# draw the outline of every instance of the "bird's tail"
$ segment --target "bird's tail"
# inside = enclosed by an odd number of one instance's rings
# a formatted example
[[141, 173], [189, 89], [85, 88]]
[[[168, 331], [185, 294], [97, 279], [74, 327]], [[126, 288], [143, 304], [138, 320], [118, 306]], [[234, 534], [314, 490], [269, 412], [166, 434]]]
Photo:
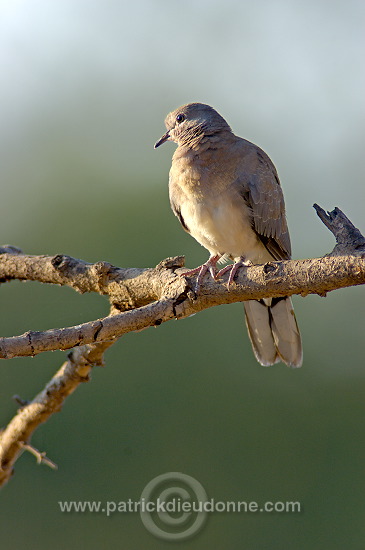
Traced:
[[292, 367], [300, 367], [302, 364], [302, 343], [291, 300], [289, 297], [284, 297], [259, 300], [252, 300], [244, 303], [246, 324], [256, 359], [264, 366], [269, 366], [281, 361]]

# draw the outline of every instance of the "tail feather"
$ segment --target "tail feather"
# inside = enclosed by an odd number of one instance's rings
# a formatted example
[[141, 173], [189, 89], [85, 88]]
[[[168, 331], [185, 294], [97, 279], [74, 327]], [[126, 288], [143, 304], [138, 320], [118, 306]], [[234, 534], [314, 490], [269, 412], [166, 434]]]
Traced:
[[281, 361], [292, 367], [300, 367], [302, 364], [302, 347], [300, 334], [296, 320], [291, 300], [288, 296], [283, 298], [276, 298], [257, 301], [253, 300], [244, 303], [246, 324], [256, 359], [264, 366], [269, 366]]

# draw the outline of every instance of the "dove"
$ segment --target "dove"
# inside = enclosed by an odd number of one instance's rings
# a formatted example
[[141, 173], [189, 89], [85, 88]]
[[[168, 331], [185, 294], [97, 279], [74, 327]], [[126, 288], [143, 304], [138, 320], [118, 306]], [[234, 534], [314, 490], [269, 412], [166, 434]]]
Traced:
[[[197, 275], [196, 284], [197, 292], [207, 272], [217, 279], [228, 273], [228, 287], [233, 284], [237, 270], [249, 265], [259, 265], [274, 261], [291, 259], [291, 244], [286, 219], [284, 198], [277, 171], [269, 156], [258, 146], [234, 134], [226, 120], [211, 106], [201, 103], [188, 103], [169, 113], [165, 119], [166, 133], [155, 143], [155, 149], [167, 141], [174, 141], [178, 145], [173, 155], [169, 178], [169, 196], [172, 209], [184, 229], [210, 252], [209, 259], [201, 267], [185, 272], [186, 276]], [[300, 367], [302, 363], [302, 343], [290, 296], [244, 301], [246, 325], [256, 359], [262, 366], [269, 366], [281, 361], [292, 367]], [[228, 259], [234, 262], [217, 272], [217, 263]]]

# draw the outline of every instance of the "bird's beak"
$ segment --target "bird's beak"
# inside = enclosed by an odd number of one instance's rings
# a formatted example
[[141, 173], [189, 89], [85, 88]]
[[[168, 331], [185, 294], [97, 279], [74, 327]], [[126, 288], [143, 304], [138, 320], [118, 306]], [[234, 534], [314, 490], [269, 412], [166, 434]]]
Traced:
[[168, 130], [155, 144], [154, 147], [155, 149], [161, 145], [165, 142], [170, 139], [170, 135]]

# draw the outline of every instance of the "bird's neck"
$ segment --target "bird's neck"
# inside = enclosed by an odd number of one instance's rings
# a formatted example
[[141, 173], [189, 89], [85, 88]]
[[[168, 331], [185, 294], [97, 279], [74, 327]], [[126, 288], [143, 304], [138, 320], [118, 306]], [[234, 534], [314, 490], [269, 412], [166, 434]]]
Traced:
[[201, 133], [200, 134], [187, 136], [180, 140], [179, 141], [178, 145], [183, 148], [192, 150], [196, 153], [199, 154], [209, 149], [213, 149], [218, 148], [223, 139], [225, 143], [232, 138], [234, 138], [234, 134], [229, 130], [220, 130], [222, 131], [215, 132], [211, 134]]

